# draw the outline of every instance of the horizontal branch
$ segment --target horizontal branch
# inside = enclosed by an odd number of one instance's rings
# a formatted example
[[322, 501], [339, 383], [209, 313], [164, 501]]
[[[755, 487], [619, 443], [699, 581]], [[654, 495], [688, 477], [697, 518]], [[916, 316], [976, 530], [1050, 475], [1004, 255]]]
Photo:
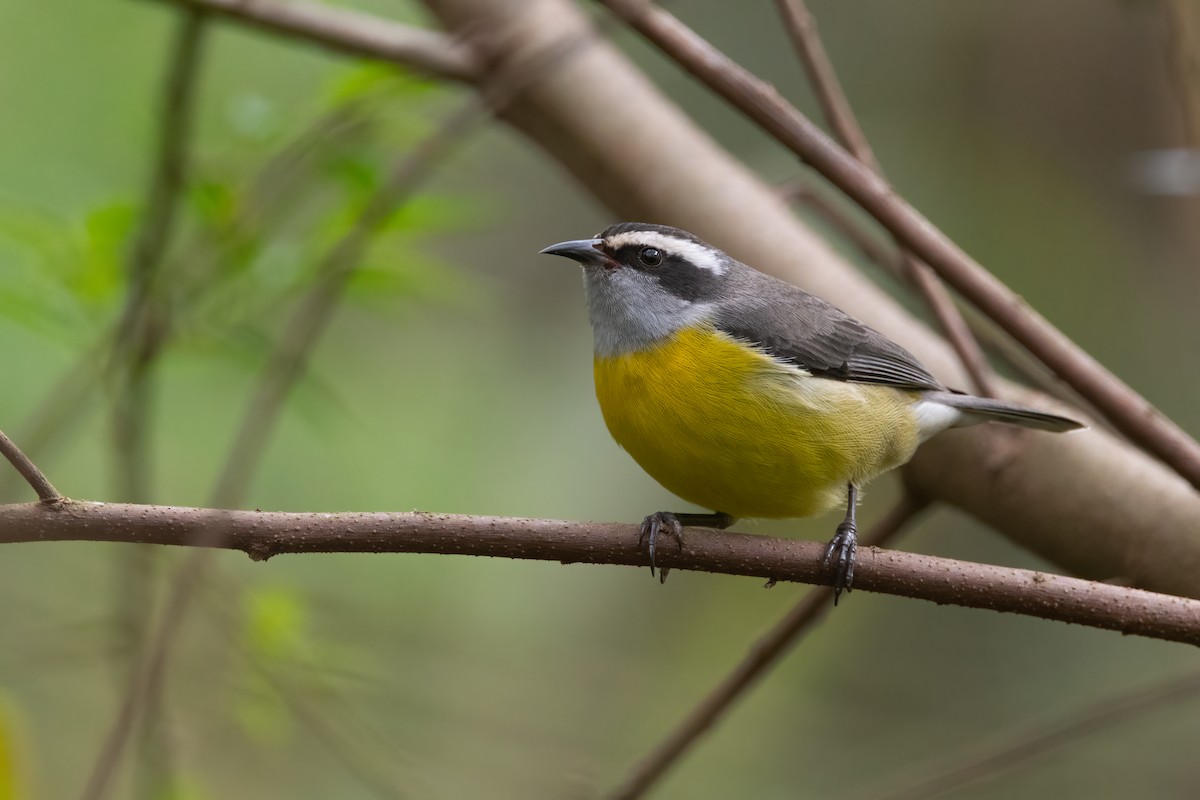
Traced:
[[[0, 506], [0, 543], [63, 541], [121, 542], [177, 545], [204, 542], [245, 552], [258, 561], [283, 553], [383, 552], [470, 555], [580, 563], [640, 566], [646, 564], [636, 525], [420, 513], [283, 513], [65, 501], [53, 505], [25, 504]], [[1050, 574], [874, 548], [860, 549], [855, 575], [856, 589], [1063, 621], [1159, 639], [1200, 645], [1200, 601]], [[821, 567], [823, 543], [689, 528], [683, 548], [660, 547], [659, 562], [669, 568], [826, 585], [829, 577]]]
[[460, 42], [446, 35], [350, 10], [301, 2], [278, 2], [272, 0], [167, 0], [176, 5], [182, 5], [218, 16], [227, 17], [269, 32], [308, 42], [349, 55], [390, 62], [436, 77], [471, 83], [479, 76], [480, 70], [472, 51]]

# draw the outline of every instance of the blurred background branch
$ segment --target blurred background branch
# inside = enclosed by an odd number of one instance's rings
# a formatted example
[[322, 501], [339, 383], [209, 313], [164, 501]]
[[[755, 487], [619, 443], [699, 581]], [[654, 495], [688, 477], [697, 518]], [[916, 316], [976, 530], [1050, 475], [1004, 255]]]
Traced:
[[457, 81], [473, 82], [481, 78], [479, 65], [472, 51], [461, 43], [439, 33], [389, 21], [380, 17], [331, 6], [305, 2], [283, 2], [271, 0], [164, 0], [172, 4], [184, 6], [238, 23], [305, 42], [317, 44], [347, 55], [382, 61], [409, 68], [433, 77]]
[[[769, 630], [753, 643], [748, 653], [687, 715], [665, 738], [638, 763], [626, 778], [609, 796], [613, 800], [631, 800], [643, 796], [694, 747], [700, 738], [719, 722], [737, 701], [796, 645], [801, 637], [815, 626], [830, 609], [833, 596], [833, 588], [824, 586], [810, 591]], [[864, 547], [886, 547], [928, 506], [927, 502], [906, 496], [862, 538]]]
[[[150, 503], [155, 499], [152, 478], [157, 469], [151, 439], [158, 412], [156, 370], [173, 323], [169, 295], [163, 288], [181, 277], [165, 269], [168, 251], [187, 187], [192, 128], [208, 20], [202, 10], [188, 9], [181, 11], [163, 82], [157, 151], [143, 203], [143, 212], [129, 252], [125, 303], [113, 335], [110, 376], [114, 396], [112, 413], [114, 498], [126, 503]], [[136, 672], [136, 660], [130, 656], [139, 652], [155, 599], [154, 591], [160, 567], [154, 548], [135, 547], [116, 555], [114, 591], [119, 685], [126, 685]], [[148, 696], [144, 735], [139, 737], [135, 797], [149, 799], [176, 792], [170, 727], [162, 722], [168, 713], [156, 691]]]
[[[816, 21], [802, 0], [777, 0], [777, 5], [796, 49], [801, 58], [827, 121], [841, 145], [864, 165], [883, 178], [883, 171], [856, 118], [819, 34]], [[957, 354], [970, 380], [974, 393], [984, 396], [994, 396], [990, 369], [982, 350], [945, 287], [928, 267], [897, 242], [900, 248], [900, 269], [924, 298], [947, 339]]]
[[736, 64], [666, 12], [644, 0], [600, 0], [697, 77], [753, 119], [854, 200], [956, 288], [1092, 403], [1121, 431], [1200, 490], [1200, 444], [1025, 303], [897, 195], [894, 189], [865, 165], [839, 147], [773, 89]]
[[[319, 261], [311, 285], [294, 310], [266, 360], [212, 494], [211, 505], [220, 509], [240, 506], [286, 400], [305, 370], [316, 346], [326, 330], [348, 284], [361, 265], [368, 246], [399, 207], [408, 201], [488, 114], [504, 106], [516, 93], [583, 47], [590, 36], [565, 36], [527, 62], [491, 73], [475, 95], [470, 96], [394, 164], [381, 186], [368, 197], [352, 226]], [[107, 794], [123, 752], [139, 719], [154, 703], [173, 646], [192, 598], [212, 564], [208, 547], [219, 547], [229, 534], [225, 521], [219, 518], [188, 542], [197, 547], [179, 567], [168, 591], [163, 612], [132, 674], [117, 716], [103, 744], [83, 795], [88, 800], [99, 800]], [[173, 77], [168, 86], [177, 86]]]

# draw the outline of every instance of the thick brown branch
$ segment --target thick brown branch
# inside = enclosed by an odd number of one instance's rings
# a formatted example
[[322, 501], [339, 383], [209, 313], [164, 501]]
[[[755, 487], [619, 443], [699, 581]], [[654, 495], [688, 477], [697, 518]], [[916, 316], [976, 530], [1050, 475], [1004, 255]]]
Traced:
[[[208, 537], [209, 543], [245, 552], [259, 561], [283, 553], [427, 553], [486, 556], [579, 563], [639, 566], [646, 564], [636, 525], [420, 513], [305, 513], [259, 512], [64, 501], [53, 505], [27, 504], [0, 506], [0, 543], [63, 541], [138, 542], [179, 546], [204, 540], [203, 532], [220, 528], [221, 542]], [[866, 547], [859, 552], [854, 588], [950, 604], [1022, 614], [1155, 638], [1200, 645], [1200, 601], [1056, 575]], [[753, 535], [688, 529], [683, 549], [666, 548], [658, 555], [664, 565], [676, 570], [690, 570], [824, 585], [829, 577], [821, 567], [824, 544]]]
[[1200, 444], [1068, 338], [962, 250], [904, 200], [885, 181], [844, 150], [770, 86], [734, 62], [670, 14], [642, 0], [600, 0], [626, 22], [847, 194], [964, 296], [1005, 329], [1104, 414], [1124, 434], [1178, 472], [1196, 488], [1200, 488]]
[[277, 2], [270, 0], [167, 0], [175, 4], [187, 6], [220, 16], [228, 17], [257, 28], [314, 44], [346, 54], [394, 63], [436, 77], [466, 82], [475, 81], [480, 71], [473, 53], [469, 48], [445, 35], [345, 9], [302, 2]]
[[63, 497], [40, 470], [20, 449], [20, 448], [0, 430], [0, 452], [29, 484], [34, 490], [43, 503], [58, 503]]

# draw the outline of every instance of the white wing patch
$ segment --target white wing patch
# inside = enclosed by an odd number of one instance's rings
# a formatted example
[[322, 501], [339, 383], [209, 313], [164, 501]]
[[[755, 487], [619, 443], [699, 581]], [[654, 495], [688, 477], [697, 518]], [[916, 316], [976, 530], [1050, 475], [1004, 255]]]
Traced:
[[723, 256], [719, 251], [693, 241], [653, 231], [629, 231], [611, 236], [606, 239], [606, 244], [614, 249], [629, 245], [657, 248], [667, 253], [679, 255], [695, 266], [709, 271], [717, 275], [724, 275], [728, 269]]

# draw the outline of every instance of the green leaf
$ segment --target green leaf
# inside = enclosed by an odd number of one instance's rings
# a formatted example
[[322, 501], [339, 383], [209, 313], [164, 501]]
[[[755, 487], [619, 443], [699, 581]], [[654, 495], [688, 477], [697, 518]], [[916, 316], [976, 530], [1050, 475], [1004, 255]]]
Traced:
[[201, 179], [195, 181], [189, 186], [186, 197], [189, 209], [196, 215], [201, 222], [214, 229], [221, 229], [231, 225], [236, 213], [238, 205], [237, 193], [230, 183], [215, 179]]
[[343, 106], [381, 98], [403, 96], [413, 98], [429, 93], [437, 87], [435, 82], [409, 73], [394, 65], [377, 62], [368, 62], [356, 67], [333, 79], [325, 93], [325, 104], [332, 106]]
[[404, 300], [418, 300], [447, 304], [460, 300], [470, 289], [460, 272], [452, 266], [425, 258], [409, 250], [398, 252], [373, 252], [371, 260], [358, 268], [353, 274], [347, 286], [346, 295], [348, 301], [388, 313], [393, 313], [398, 302]]
[[395, 209], [385, 222], [385, 229], [402, 232], [437, 233], [459, 231], [469, 227], [480, 227], [492, 218], [490, 207], [482, 202], [467, 196], [430, 193], [423, 193], [410, 199]]
[[370, 195], [374, 193], [381, 184], [382, 172], [380, 165], [369, 157], [359, 153], [346, 153], [327, 162], [326, 167], [328, 172], [344, 190], [350, 202], [356, 209], [362, 205]]
[[126, 264], [129, 255], [130, 237], [138, 220], [138, 209], [135, 204], [125, 201], [114, 201], [101, 206], [88, 213], [84, 219], [84, 249], [81, 268], [77, 270], [71, 281], [71, 288], [80, 300], [90, 304], [109, 299], [118, 293], [123, 284]]
[[291, 659], [309, 651], [312, 647], [308, 634], [308, 620], [307, 609], [301, 596], [292, 590], [278, 587], [262, 587], [249, 592], [246, 597], [244, 640], [254, 655], [270, 660]]

